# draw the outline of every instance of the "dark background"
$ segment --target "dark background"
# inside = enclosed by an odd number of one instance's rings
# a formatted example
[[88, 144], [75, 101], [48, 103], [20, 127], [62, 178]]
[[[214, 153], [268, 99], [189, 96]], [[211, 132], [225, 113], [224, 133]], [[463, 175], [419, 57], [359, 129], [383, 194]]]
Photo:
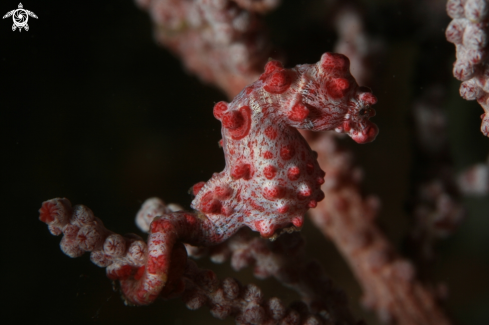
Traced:
[[[72, 203], [88, 205], [108, 228], [119, 233], [137, 232], [133, 217], [146, 198], [153, 196], [188, 207], [191, 199], [187, 192], [194, 183], [206, 180], [224, 167], [223, 154], [216, 144], [220, 137], [220, 124], [212, 115], [213, 103], [226, 99], [223, 94], [186, 73], [178, 59], [153, 42], [150, 18], [130, 1], [31, 1], [22, 1], [24, 8], [34, 12], [40, 19], [29, 18], [30, 31], [11, 32], [12, 18], [0, 21], [0, 90], [2, 218], [1, 249], [2, 262], [1, 319], [8, 324], [218, 324], [234, 324], [233, 320], [220, 321], [212, 317], [207, 309], [188, 311], [181, 300], [159, 301], [148, 307], [125, 307], [102, 270], [90, 263], [87, 256], [71, 260], [59, 250], [59, 237], [53, 237], [38, 219], [38, 209], [43, 201], [56, 197], [68, 197]], [[379, 194], [384, 204], [379, 224], [399, 248], [409, 227], [405, 208], [412, 160], [408, 114], [413, 98], [422, 87], [423, 73], [420, 69], [423, 47], [428, 46], [419, 35], [398, 24], [386, 28], [387, 23], [409, 16], [400, 2], [387, 5], [382, 1], [365, 1], [366, 8], [377, 21], [372, 30], [385, 34], [386, 55], [379, 60], [373, 90], [379, 99], [375, 121], [382, 131], [374, 143], [362, 146], [346, 141], [357, 153], [357, 159], [364, 168], [366, 192]], [[457, 233], [437, 246], [438, 256], [431, 273], [435, 281], [448, 284], [450, 296], [447, 303], [450, 313], [461, 324], [487, 324], [489, 320], [489, 198], [465, 198], [470, 215]], [[321, 53], [332, 50], [336, 39], [327, 18], [320, 13], [321, 1], [289, 1], [267, 18], [273, 40], [289, 58], [288, 65], [317, 62]], [[458, 97], [458, 81], [447, 78], [450, 94], [446, 104], [449, 120], [449, 134], [457, 171], [486, 158], [489, 141], [479, 131], [481, 109], [475, 102], [466, 102]], [[318, 258], [336, 283], [348, 292], [357, 316], [366, 318], [370, 324], [377, 324], [376, 319], [357, 306], [360, 290], [349, 270], [333, 246], [308, 222], [304, 228], [310, 255]], [[204, 260], [201, 265], [214, 268], [220, 276], [235, 276], [245, 283], [254, 282], [263, 288], [267, 297], [276, 295], [288, 302], [297, 299], [296, 294], [283, 288], [274, 280], [262, 281], [253, 278], [250, 269], [236, 274], [228, 265], [215, 266]], [[18, 7], [18, 1], [5, 0], [0, 3], [0, 15]], [[453, 45], [449, 44], [441, 50], [449, 52], [454, 62]], [[441, 34], [448, 21], [447, 17], [439, 29]], [[449, 76], [451, 63], [446, 66]]]

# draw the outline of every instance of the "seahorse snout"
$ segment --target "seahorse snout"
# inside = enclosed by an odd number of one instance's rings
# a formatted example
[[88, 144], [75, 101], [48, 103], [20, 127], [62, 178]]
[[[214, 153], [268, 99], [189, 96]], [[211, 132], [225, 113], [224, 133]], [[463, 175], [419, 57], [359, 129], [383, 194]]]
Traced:
[[356, 132], [355, 131], [351, 132], [351, 136], [354, 141], [360, 144], [368, 143], [374, 141], [377, 136], [379, 132], [379, 129], [376, 124], [373, 123], [369, 121], [367, 121], [367, 123], [366, 127]]

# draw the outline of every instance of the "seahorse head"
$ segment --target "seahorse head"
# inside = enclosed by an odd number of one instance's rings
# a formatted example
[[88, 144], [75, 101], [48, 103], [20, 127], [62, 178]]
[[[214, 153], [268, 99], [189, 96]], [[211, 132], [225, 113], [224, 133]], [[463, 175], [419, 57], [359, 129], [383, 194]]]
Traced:
[[349, 61], [347, 57], [341, 54], [325, 53], [317, 64], [307, 65], [300, 65], [292, 69], [286, 69], [277, 61], [271, 61], [266, 64], [264, 73], [260, 78], [263, 82], [263, 90], [281, 101], [279, 112], [288, 124], [296, 128], [314, 131], [333, 130], [347, 134], [358, 143], [365, 143], [373, 141], [378, 133], [378, 127], [368, 120], [375, 115], [375, 111], [371, 107], [377, 100], [367, 87], [359, 87], [349, 70]]

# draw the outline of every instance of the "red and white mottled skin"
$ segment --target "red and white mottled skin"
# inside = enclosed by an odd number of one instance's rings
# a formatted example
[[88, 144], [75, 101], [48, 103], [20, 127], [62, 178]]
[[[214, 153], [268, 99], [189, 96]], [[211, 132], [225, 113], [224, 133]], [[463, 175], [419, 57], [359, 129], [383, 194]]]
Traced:
[[365, 89], [360, 89], [349, 72], [349, 61], [344, 55], [325, 53], [319, 63], [300, 65], [292, 69], [284, 69], [279, 61], [270, 61], [258, 81], [247, 87], [230, 103], [220, 102], [214, 106], [214, 116], [222, 122], [223, 147], [227, 166], [223, 172], [214, 175], [205, 185], [197, 184], [195, 191], [197, 195], [192, 204], [193, 208], [206, 214], [221, 233], [234, 232], [245, 224], [265, 237], [272, 237], [278, 229], [293, 226], [301, 228], [305, 212], [323, 199], [324, 195], [320, 188], [324, 181], [324, 174], [317, 162], [317, 154], [312, 151], [297, 129], [305, 129], [314, 131], [335, 130], [348, 133], [358, 143], [373, 141], [379, 130], [369, 119], [375, 113], [370, 107], [377, 99]]
[[300, 65], [292, 69], [284, 69], [278, 61], [269, 61], [260, 79], [246, 88], [229, 104], [222, 102], [215, 104], [214, 114], [222, 123], [223, 146], [227, 167], [207, 182], [194, 185], [193, 190], [196, 195], [192, 205], [196, 212], [191, 213], [165, 206], [160, 199], [149, 199], [143, 205], [136, 219], [139, 227], [149, 233], [148, 244], [135, 235], [121, 236], [106, 229], [100, 219], [96, 218], [90, 209], [82, 205], [73, 207], [67, 199], [58, 198], [44, 202], [40, 210], [40, 220], [47, 223], [53, 235], [64, 235], [60, 247], [70, 257], [79, 257], [85, 252], [91, 252], [91, 261], [101, 267], [107, 267], [107, 276], [113, 280], [119, 280], [122, 293], [128, 303], [140, 305], [149, 304], [159, 296], [169, 297], [182, 292], [184, 286], [182, 278], [186, 263], [186, 254], [183, 243], [199, 246], [209, 246], [223, 242], [244, 225], [259, 232], [263, 237], [272, 238], [284, 230], [297, 230], [302, 226], [304, 213], [325, 197], [320, 188], [324, 181], [324, 172], [318, 167], [317, 156], [296, 129], [300, 128], [314, 131], [331, 130], [348, 133], [356, 142], [363, 143], [374, 140], [379, 129], [368, 119], [376, 113], [369, 107], [377, 101], [369, 91], [358, 86], [349, 72], [349, 60], [341, 54], [325, 53], [317, 64]]
[[489, 38], [489, 0], [449, 0], [447, 3], [447, 11], [449, 16], [453, 19], [446, 30], [446, 36], [448, 41], [456, 44], [456, 53], [457, 59], [454, 64], [453, 73], [456, 78], [463, 81], [460, 87], [460, 93], [463, 98], [467, 100], [477, 100], [485, 112], [481, 117], [482, 119], [481, 131], [485, 136], [489, 136]]

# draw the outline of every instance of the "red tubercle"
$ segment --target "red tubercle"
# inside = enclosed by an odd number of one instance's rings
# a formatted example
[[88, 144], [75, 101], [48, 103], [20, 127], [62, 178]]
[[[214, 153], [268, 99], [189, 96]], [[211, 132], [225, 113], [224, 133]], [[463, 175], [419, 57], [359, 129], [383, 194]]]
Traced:
[[271, 228], [267, 229], [267, 223], [265, 220], [258, 220], [254, 222], [255, 227], [262, 237], [267, 238], [268, 238], [274, 235], [275, 231], [275, 227], [272, 223], [272, 225], [268, 225]]
[[305, 185], [298, 190], [297, 197], [299, 200], [303, 200], [311, 196], [312, 194], [312, 190], [309, 186]]
[[370, 127], [367, 132], [368, 142], [371, 142], [375, 139], [378, 134], [379, 130], [376, 124], [372, 123], [370, 126]]
[[222, 203], [218, 200], [213, 198], [206, 200], [206, 198], [201, 199], [200, 208], [202, 212], [212, 214], [221, 213], [222, 205]]
[[378, 134], [378, 128], [374, 123], [370, 122], [369, 123], [365, 129], [357, 133], [352, 135], [352, 139], [356, 142], [360, 144], [368, 143], [373, 141], [376, 137]]
[[223, 115], [228, 109], [228, 103], [224, 102], [225, 101], [221, 101], [217, 103], [216, 103], [213, 109], [213, 113], [216, 119], [221, 120], [223, 116]]
[[310, 112], [309, 110], [306, 106], [301, 103], [297, 103], [288, 113], [288, 118], [293, 121], [297, 122], [301, 122], [306, 119]]
[[317, 205], [317, 201], [313, 200], [311, 200], [310, 202], [309, 200], [308, 207], [311, 208], [315, 208]]
[[277, 138], [278, 134], [276, 129], [272, 126], [268, 126], [265, 130], [264, 132], [267, 137], [272, 140], [275, 140]]
[[345, 56], [341, 54], [337, 53], [326, 53], [322, 55], [321, 60], [321, 65], [323, 69], [327, 72], [333, 72], [336, 70], [343, 73], [348, 72], [350, 66], [350, 62], [348, 58]]
[[278, 185], [267, 185], [269, 186], [264, 186], [262, 192], [263, 197], [267, 199], [272, 201], [284, 197], [286, 192], [284, 188]]
[[300, 176], [300, 171], [299, 167], [295, 166], [288, 168], [287, 176], [289, 180], [293, 181], [297, 180]]
[[333, 99], [339, 99], [344, 97], [346, 93], [350, 86], [350, 85], [349, 81], [344, 78], [333, 78], [326, 83], [326, 85], [328, 92]]
[[270, 180], [274, 178], [276, 175], [277, 171], [276, 167], [272, 165], [269, 165], [264, 168], [263, 173], [265, 177], [266, 178]]
[[236, 179], [241, 179], [247, 180], [251, 179], [252, 175], [250, 164], [244, 163], [238, 163], [232, 168], [231, 172], [231, 176]]
[[335, 78], [337, 79], [333, 79], [333, 80], [335, 84], [338, 89], [345, 90], [349, 88], [350, 86], [350, 84], [348, 80], [344, 78]]
[[360, 94], [360, 100], [370, 105], [373, 105], [377, 103], [377, 98], [370, 92], [367, 92]]
[[280, 156], [282, 159], [287, 161], [288, 160], [292, 159], [295, 154], [295, 148], [291, 145], [285, 145], [287, 146], [283, 146], [280, 150]]
[[277, 208], [277, 212], [281, 213], [282, 214], [288, 212], [289, 208], [290, 207], [286, 204], [284, 205], [283, 205]]
[[300, 228], [301, 228], [303, 224], [303, 220], [304, 221], [302, 216], [298, 216], [300, 217], [295, 217], [292, 219], [292, 223], [295, 227]]
[[206, 182], [202, 182], [204, 181], [197, 183], [196, 184], [192, 186], [191, 191], [194, 196], [198, 196], [197, 195], [204, 186], [205, 186]]
[[263, 157], [266, 159], [272, 159], [274, 157], [273, 153], [269, 152], [271, 151], [267, 151], [263, 153]]
[[222, 204], [220, 201], [214, 198], [214, 193], [210, 192], [205, 194], [202, 198], [200, 202], [200, 209], [205, 213], [214, 214], [219, 213], [221, 212]]
[[228, 113], [224, 113], [221, 115], [222, 119], [222, 125], [227, 129], [233, 130], [242, 127], [244, 120], [243, 115], [238, 111], [233, 111]]
[[292, 78], [289, 72], [285, 69], [280, 71], [276, 71], [272, 73], [266, 78], [264, 88], [268, 92], [274, 94], [281, 94], [287, 90], [290, 86], [292, 82]]
[[283, 66], [281, 62], [276, 60], [272, 60], [268, 62], [267, 63], [264, 68], [264, 74], [269, 74], [275, 71], [278, 71], [283, 70]]
[[249, 106], [242, 106], [238, 111], [228, 112], [222, 115], [222, 123], [223, 127], [227, 129], [232, 139], [239, 140], [243, 138], [248, 135], [251, 127], [251, 111]]

